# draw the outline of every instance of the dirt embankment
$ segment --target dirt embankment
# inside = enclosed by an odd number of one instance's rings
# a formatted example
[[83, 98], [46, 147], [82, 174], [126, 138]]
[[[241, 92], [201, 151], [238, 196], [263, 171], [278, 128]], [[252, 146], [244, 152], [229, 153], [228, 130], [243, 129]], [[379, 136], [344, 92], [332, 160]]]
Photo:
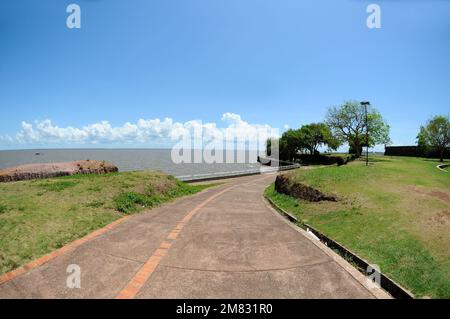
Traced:
[[280, 193], [281, 193], [297, 198], [307, 200], [312, 202], [327, 201], [337, 201], [337, 198], [334, 196], [326, 195], [316, 189], [311, 187], [295, 181], [288, 175], [278, 175], [275, 182], [275, 190]]
[[80, 161], [56, 163], [30, 164], [13, 167], [0, 170], [0, 182], [10, 182], [15, 181], [48, 178], [72, 175], [77, 174], [102, 174], [114, 172], [118, 172], [118, 168], [112, 164], [104, 161], [86, 160], [80, 160]]

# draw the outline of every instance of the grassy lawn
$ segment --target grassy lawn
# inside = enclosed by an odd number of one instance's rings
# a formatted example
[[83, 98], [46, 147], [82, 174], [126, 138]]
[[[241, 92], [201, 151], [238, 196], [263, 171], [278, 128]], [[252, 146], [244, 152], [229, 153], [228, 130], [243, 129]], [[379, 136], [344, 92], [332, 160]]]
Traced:
[[341, 167], [329, 167], [306, 170], [297, 170], [291, 174], [293, 178], [327, 193], [337, 195], [339, 199], [338, 203], [330, 202], [309, 203], [275, 192], [272, 184], [266, 191], [266, 195], [283, 208], [295, 214], [299, 219], [310, 224], [346, 246], [373, 264], [378, 264], [382, 271], [410, 290], [418, 297], [432, 297], [437, 298], [450, 297], [450, 175], [436, 168], [438, 162], [430, 159], [379, 156], [371, 158], [372, 165], [365, 167], [363, 161], [356, 161]]
[[182, 196], [192, 194], [202, 190], [211, 185], [189, 185], [181, 182], [170, 176], [157, 172], [127, 172], [101, 175], [77, 175], [52, 179], [16, 182], [0, 184], [0, 274], [7, 272], [43, 255], [110, 223], [127, 214], [135, 213]]

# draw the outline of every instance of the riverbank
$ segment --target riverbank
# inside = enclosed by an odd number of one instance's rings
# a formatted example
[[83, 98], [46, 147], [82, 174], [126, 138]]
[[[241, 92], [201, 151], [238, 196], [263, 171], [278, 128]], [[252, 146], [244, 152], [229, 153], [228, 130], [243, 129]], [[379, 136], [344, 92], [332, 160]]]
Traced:
[[156, 170], [162, 171], [179, 179], [193, 179], [207, 176], [211, 177], [229, 174], [233, 174], [233, 172], [250, 171], [258, 170], [262, 166], [258, 163], [215, 163], [211, 164], [201, 163], [174, 163], [171, 157], [171, 149], [36, 149], [34, 150], [22, 150], [0, 151], [0, 169], [27, 164], [67, 162], [86, 159], [102, 161], [106, 161], [118, 167], [119, 172]]
[[0, 169], [0, 182], [11, 182], [16, 181], [40, 179], [67, 176], [78, 174], [102, 174], [118, 172], [118, 168], [110, 163], [104, 161], [88, 160], [76, 160], [78, 161], [54, 163], [42, 163], [21, 165], [4, 169]]

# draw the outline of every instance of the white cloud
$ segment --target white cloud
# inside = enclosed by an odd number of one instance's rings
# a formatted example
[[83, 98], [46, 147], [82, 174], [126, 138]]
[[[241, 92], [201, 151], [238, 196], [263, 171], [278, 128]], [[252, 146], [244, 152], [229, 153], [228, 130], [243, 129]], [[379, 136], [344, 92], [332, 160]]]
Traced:
[[240, 115], [233, 113], [228, 112], [222, 115], [222, 121], [224, 121], [228, 122], [232, 124], [238, 124], [242, 122], [243, 122]]
[[277, 131], [268, 125], [251, 124], [243, 120], [240, 115], [232, 113], [224, 113], [221, 120], [228, 125], [221, 128], [214, 122], [204, 123], [198, 120], [188, 121], [184, 123], [174, 122], [171, 118], [159, 119], [140, 119], [135, 123], [127, 122], [121, 126], [114, 127], [107, 121], [98, 122], [81, 127], [60, 127], [54, 124], [49, 120], [37, 121], [33, 124], [25, 122], [21, 122], [21, 130], [14, 136], [0, 135], [0, 144], [7, 145], [13, 145], [18, 144], [30, 146], [47, 145], [105, 145], [109, 144], [120, 145], [131, 144], [135, 145], [156, 144], [164, 144], [171, 145], [182, 137], [188, 135], [193, 136], [195, 132], [201, 132], [203, 139], [208, 140], [225, 136], [232, 137], [238, 140], [255, 141], [262, 130], [270, 131], [272, 135], [277, 135]]

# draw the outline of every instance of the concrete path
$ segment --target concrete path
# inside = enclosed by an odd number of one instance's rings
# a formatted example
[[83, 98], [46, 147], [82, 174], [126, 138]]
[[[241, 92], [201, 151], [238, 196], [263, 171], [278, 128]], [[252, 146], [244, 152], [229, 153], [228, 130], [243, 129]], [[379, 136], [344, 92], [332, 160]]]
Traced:
[[[111, 230], [54, 259], [43, 265], [0, 285], [0, 298], [362, 298], [389, 297], [382, 291], [368, 287], [363, 276], [346, 262], [320, 243], [312, 239], [304, 232], [291, 225], [269, 207], [262, 197], [265, 187], [274, 180], [275, 175], [257, 175], [226, 180], [223, 185], [209, 189], [193, 196], [184, 198], [142, 214], [133, 216]], [[67, 289], [67, 267], [72, 264], [79, 265], [81, 270], [81, 288]]]

